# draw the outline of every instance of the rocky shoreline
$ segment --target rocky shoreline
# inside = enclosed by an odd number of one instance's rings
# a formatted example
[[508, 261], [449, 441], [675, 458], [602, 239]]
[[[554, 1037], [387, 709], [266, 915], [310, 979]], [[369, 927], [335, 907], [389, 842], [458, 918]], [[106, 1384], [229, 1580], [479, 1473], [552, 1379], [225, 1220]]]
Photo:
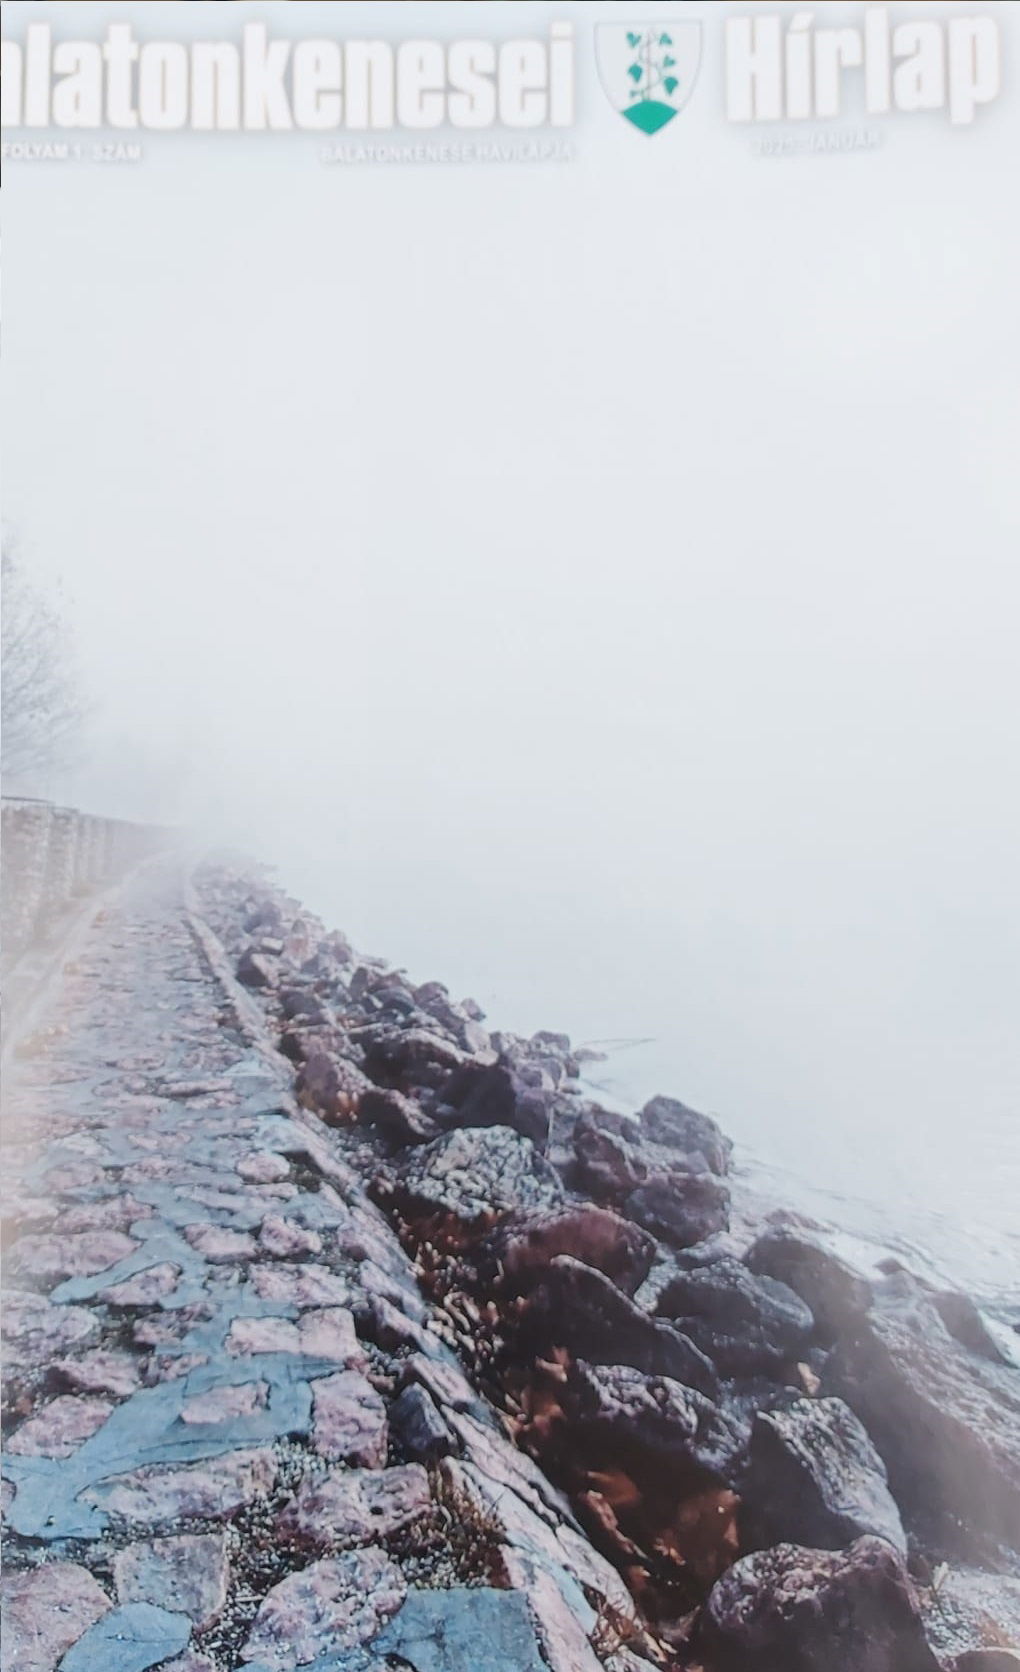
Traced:
[[[733, 1214], [730, 1143], [714, 1121], [663, 1095], [630, 1118], [592, 1104], [565, 1036], [491, 1033], [478, 1007], [357, 953], [258, 875], [219, 864], [198, 873], [187, 928], [219, 995], [215, 1046], [189, 1052], [192, 1083], [161, 1083], [158, 1148], [147, 1153], [129, 1111], [154, 1093], [149, 1070], [130, 1094], [50, 1118], [54, 1143], [95, 1142], [94, 1173], [67, 1183], [47, 1170], [16, 1182], [8, 1260], [5, 1668], [201, 1672], [382, 1672], [383, 1667], [508, 1672], [997, 1672], [1020, 1665], [1020, 1374], [967, 1295], [934, 1287], [891, 1260], [876, 1274], [855, 1269], [822, 1228], [793, 1213]], [[59, 1570], [79, 1632], [40, 1652], [42, 1586]], [[174, 1639], [174, 1585], [207, 1586]], [[78, 1263], [62, 1249], [83, 1236], [122, 1240]], [[105, 1406], [93, 1438], [79, 1432], [89, 1399]], [[50, 1041], [39, 1058], [38, 1092], [61, 1050]]]

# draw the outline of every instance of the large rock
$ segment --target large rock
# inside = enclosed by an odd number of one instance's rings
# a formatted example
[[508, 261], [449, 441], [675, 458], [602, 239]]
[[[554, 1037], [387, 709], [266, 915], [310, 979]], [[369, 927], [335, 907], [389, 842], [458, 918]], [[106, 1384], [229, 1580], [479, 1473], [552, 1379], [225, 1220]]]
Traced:
[[140, 1244], [120, 1231], [106, 1229], [72, 1234], [44, 1234], [23, 1236], [14, 1245], [8, 1257], [8, 1266], [11, 1271], [42, 1284], [56, 1283], [64, 1279], [92, 1276], [119, 1263], [136, 1251]]
[[701, 1158], [705, 1168], [721, 1176], [728, 1172], [733, 1148], [731, 1141], [712, 1118], [691, 1109], [674, 1099], [660, 1095], [650, 1099], [641, 1112], [642, 1129], [645, 1139], [694, 1159]]
[[535, 1623], [526, 1598], [516, 1591], [477, 1587], [412, 1591], [399, 1614], [376, 1640], [375, 1650], [386, 1657], [385, 1664], [409, 1668], [416, 1672], [543, 1672], [547, 1672], [548, 1663], [539, 1650]]
[[712, 1400], [668, 1377], [648, 1375], [627, 1365], [594, 1365], [581, 1360], [571, 1369], [564, 1400], [576, 1440], [592, 1457], [625, 1469], [645, 1485], [667, 1485], [672, 1492], [701, 1483], [732, 1484], [741, 1464], [745, 1439], [738, 1425]]
[[79, 1359], [69, 1358], [56, 1360], [51, 1367], [51, 1375], [55, 1381], [75, 1391], [90, 1394], [111, 1394], [118, 1398], [128, 1398], [141, 1385], [140, 1361], [129, 1353], [99, 1348], [85, 1353]]
[[277, 1001], [283, 1014], [288, 1020], [301, 1022], [310, 1027], [335, 1026], [336, 1018], [329, 1008], [310, 986], [280, 987], [277, 996]]
[[677, 1249], [686, 1249], [727, 1229], [729, 1225], [730, 1191], [726, 1183], [710, 1171], [690, 1172], [682, 1170], [655, 1173], [622, 1202], [622, 1211], [653, 1234]]
[[798, 1294], [810, 1308], [818, 1326], [830, 1341], [857, 1322], [867, 1310], [872, 1298], [872, 1285], [847, 1262], [816, 1238], [795, 1228], [782, 1226], [762, 1233], [746, 1256], [751, 1272], [781, 1281]]
[[54, 1562], [30, 1569], [4, 1572], [1, 1588], [3, 1615], [3, 1665], [12, 1672], [54, 1672], [65, 1652], [112, 1607], [109, 1598], [87, 1569], [69, 1562]]
[[280, 1581], [263, 1599], [240, 1658], [273, 1667], [276, 1672], [289, 1672], [308, 1663], [335, 1656], [337, 1664], [375, 1636], [403, 1602], [408, 1588], [400, 1570], [380, 1548], [370, 1548], [316, 1561]]
[[732, 1146], [715, 1121], [670, 1098], [661, 1096], [652, 1099], [635, 1118], [591, 1106], [583, 1111], [573, 1133], [578, 1182], [594, 1194], [619, 1200], [657, 1173], [679, 1171], [698, 1173], [709, 1171], [721, 1177], [728, 1172]]
[[313, 1445], [319, 1455], [334, 1460], [341, 1460], [367, 1468], [381, 1468], [385, 1462], [388, 1440], [388, 1428], [385, 1406], [379, 1394], [359, 1370], [345, 1370], [331, 1376], [312, 1381], [313, 1411]]
[[343, 1548], [371, 1543], [387, 1538], [421, 1516], [431, 1504], [429, 1477], [423, 1467], [413, 1464], [384, 1470], [354, 1469], [304, 1477], [295, 1495], [277, 1518], [276, 1526], [281, 1539], [314, 1549]]
[[359, 1034], [365, 1049], [365, 1072], [376, 1085], [408, 1093], [421, 1088], [443, 1088], [449, 1078], [466, 1060], [463, 1052], [449, 1040], [423, 1029], [385, 1026], [364, 1031], [372, 1035], [368, 1039]]
[[492, 1226], [507, 1213], [549, 1208], [560, 1204], [563, 1192], [558, 1176], [529, 1140], [505, 1126], [459, 1129], [411, 1152], [397, 1174], [392, 1196], [402, 1215], [413, 1223], [429, 1223], [436, 1234], [442, 1227], [455, 1242]]
[[425, 1388], [413, 1384], [405, 1387], [389, 1409], [389, 1424], [392, 1435], [406, 1457], [418, 1463], [432, 1463], [455, 1450], [455, 1442], [437, 1405]]
[[784, 1284], [767, 1277], [756, 1277], [739, 1261], [726, 1258], [677, 1274], [664, 1289], [657, 1308], [659, 1315], [681, 1321], [685, 1333], [711, 1358], [724, 1375], [742, 1375], [777, 1369], [803, 1351], [815, 1325], [811, 1311], [795, 1292]]
[[863, 1421], [885, 1459], [896, 1498], [904, 1509], [934, 1520], [942, 1536], [952, 1544], [973, 1550], [975, 1536], [1020, 1548], [1020, 1375], [968, 1351], [950, 1333], [920, 1286], [903, 1274], [884, 1283], [871, 1310], [837, 1346], [826, 1367], [823, 1387], [845, 1399]]
[[234, 1451], [199, 1463], [175, 1466], [150, 1465], [110, 1478], [84, 1495], [118, 1517], [152, 1526], [181, 1519], [226, 1519], [272, 1491], [276, 1476], [276, 1459], [270, 1448], [252, 1448]]
[[359, 1118], [362, 1124], [372, 1126], [387, 1139], [400, 1148], [429, 1142], [440, 1136], [441, 1128], [433, 1118], [425, 1112], [417, 1100], [391, 1088], [373, 1088], [362, 1094], [359, 1104]]
[[113, 1409], [111, 1402], [98, 1397], [62, 1395], [44, 1405], [15, 1431], [6, 1444], [8, 1452], [15, 1455], [67, 1458], [103, 1426]]
[[638, 1226], [610, 1211], [588, 1203], [570, 1204], [550, 1210], [509, 1217], [489, 1236], [475, 1259], [482, 1283], [496, 1282], [505, 1292], [525, 1292], [544, 1273], [553, 1257], [569, 1255], [604, 1273], [625, 1293], [633, 1295], [648, 1275], [656, 1253], [654, 1240]]
[[143, 1602], [186, 1615], [200, 1631], [206, 1629], [218, 1619], [226, 1604], [230, 1569], [226, 1534], [219, 1531], [207, 1534], [185, 1534], [127, 1546], [114, 1556], [113, 1569], [118, 1599], [121, 1604]]
[[746, 1547], [786, 1542], [837, 1550], [868, 1534], [883, 1538], [905, 1555], [906, 1539], [899, 1512], [888, 1488], [886, 1469], [861, 1423], [840, 1399], [828, 1398], [818, 1400], [798, 1399], [783, 1408], [757, 1414], [752, 1431], [750, 1463], [744, 1487], [743, 1527]]
[[847, 1552], [829, 1553], [786, 1544], [748, 1556], [734, 1565], [713, 1587], [703, 1613], [699, 1638], [710, 1672], [938, 1672], [937, 1663], [925, 1641], [917, 1603], [902, 1559], [888, 1543], [874, 1538], [861, 1538]]
[[613, 1206], [676, 1248], [687, 1248], [728, 1227], [730, 1194], [723, 1177], [729, 1165], [730, 1145], [714, 1121], [671, 1099], [654, 1098], [636, 1119], [592, 1107], [584, 1109], [573, 1127], [574, 1179], [580, 1189]]
[[512, 1128], [544, 1150], [549, 1140], [552, 1104], [549, 1092], [540, 1085], [530, 1083], [523, 1073], [506, 1062], [489, 1066], [468, 1063], [451, 1077], [443, 1089], [442, 1102], [436, 1116], [447, 1126], [483, 1127], [493, 1125], [504, 1125]]
[[371, 1089], [372, 1082], [355, 1064], [319, 1047], [311, 1051], [303, 1063], [296, 1079], [295, 1089], [300, 1105], [319, 1115], [326, 1124], [342, 1126], [351, 1122], [358, 1111], [361, 1095]]
[[682, 1333], [663, 1321], [653, 1319], [600, 1272], [566, 1255], [553, 1258], [542, 1281], [532, 1289], [520, 1318], [520, 1338], [523, 1348], [543, 1356], [556, 1346], [597, 1364], [625, 1364], [653, 1376], [667, 1376], [712, 1398], [718, 1392], [718, 1379], [710, 1361]]
[[965, 1652], [956, 1661], [955, 1672], [1020, 1672], [1020, 1651], [1008, 1648], [983, 1648]]
[[[530, 1442], [562, 1471], [568, 1467], [576, 1504], [605, 1554], [613, 1553], [619, 1566], [629, 1574], [635, 1597], [650, 1621], [666, 1622], [691, 1609], [738, 1553], [737, 1498], [733, 1488], [742, 1466], [745, 1442], [743, 1427], [710, 1399], [669, 1377], [645, 1374], [626, 1365], [593, 1365], [581, 1360], [569, 1368], [564, 1386], [541, 1384]], [[554, 1400], [560, 1416], [550, 1422]]]
[[619, 1203], [649, 1176], [649, 1161], [641, 1152], [640, 1126], [635, 1119], [593, 1106], [583, 1110], [575, 1124], [573, 1133], [574, 1169], [577, 1185], [598, 1199]]
[[254, 989], [267, 989], [275, 984], [278, 974], [278, 964], [275, 958], [259, 953], [250, 948], [245, 950], [238, 962], [236, 970], [237, 979], [242, 985]]
[[934, 1291], [931, 1296], [932, 1303], [950, 1334], [968, 1350], [999, 1365], [1011, 1365], [1016, 1361], [1005, 1354], [978, 1306], [971, 1297], [954, 1290]]
[[8, 1375], [14, 1370], [41, 1367], [71, 1348], [79, 1348], [99, 1335], [99, 1322], [94, 1313], [84, 1307], [54, 1304], [35, 1293], [5, 1289], [2, 1299], [3, 1308], [4, 1368]]

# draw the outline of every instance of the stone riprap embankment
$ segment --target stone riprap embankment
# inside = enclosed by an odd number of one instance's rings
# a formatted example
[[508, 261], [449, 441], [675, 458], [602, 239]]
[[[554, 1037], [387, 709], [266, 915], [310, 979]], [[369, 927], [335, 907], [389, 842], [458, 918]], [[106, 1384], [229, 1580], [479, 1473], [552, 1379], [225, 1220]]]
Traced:
[[490, 1033], [477, 1007], [356, 953], [258, 878], [211, 866], [189, 881], [170, 860], [127, 880], [65, 972], [55, 1024], [24, 1043], [5, 1094], [4, 1669], [32, 1672], [297, 1672], [651, 1672], [992, 1672], [1011, 1663], [1020, 1523], [1020, 1377], [967, 1297], [926, 1287], [900, 1269], [869, 1279], [846, 1264], [820, 1230], [787, 1214], [751, 1231], [731, 1218], [730, 1146], [713, 1121], [663, 1097], [629, 1121], [589, 1102], [566, 1038]]

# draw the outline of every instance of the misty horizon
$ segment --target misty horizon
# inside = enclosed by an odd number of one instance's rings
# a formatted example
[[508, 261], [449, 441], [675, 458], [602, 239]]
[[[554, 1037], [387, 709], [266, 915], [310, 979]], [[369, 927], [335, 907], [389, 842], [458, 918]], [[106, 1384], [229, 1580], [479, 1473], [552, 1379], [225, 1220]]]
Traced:
[[[466, 168], [322, 167], [310, 136], [282, 144], [149, 134], [138, 165], [12, 166], [7, 193], [5, 507], [28, 570], [60, 595], [75, 636], [90, 730], [79, 767], [40, 790], [112, 816], [183, 824], [277, 867], [280, 882], [364, 950], [479, 999], [497, 1026], [654, 1041], [604, 1064], [613, 1095], [633, 1104], [661, 1089], [715, 1114], [758, 1159], [915, 1226], [943, 1221], [976, 1283], [1012, 1254], [1020, 1166], [1017, 676], [1017, 227], [1012, 205], [1018, 112], [1006, 99], [961, 133], [940, 119], [889, 120], [874, 147], [853, 155], [766, 159], [700, 95], [660, 138], [633, 134], [590, 94], [569, 163]], [[84, 35], [119, 8], [52, 4], [46, 15]], [[402, 6], [404, 32], [436, 26], [437, 6]], [[718, 85], [718, 40], [707, 28], [701, 90]], [[312, 12], [298, 0], [273, 27], [306, 33]], [[372, 5], [353, 5], [351, 28], [372, 23]], [[465, 35], [490, 8], [461, 7]], [[167, 7], [146, 7], [145, 30], [157, 32]]]

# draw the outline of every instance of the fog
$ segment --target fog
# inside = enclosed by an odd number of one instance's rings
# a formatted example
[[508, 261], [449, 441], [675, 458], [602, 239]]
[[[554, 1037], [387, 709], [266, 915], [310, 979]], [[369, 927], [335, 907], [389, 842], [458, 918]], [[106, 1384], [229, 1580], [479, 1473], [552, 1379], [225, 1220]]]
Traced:
[[[5, 513], [35, 574], [63, 588], [90, 706], [88, 750], [75, 774], [39, 787], [104, 813], [181, 822], [278, 866], [280, 881], [368, 951], [477, 997], [496, 1025], [634, 1042], [593, 1073], [625, 1102], [665, 1089], [717, 1114], [763, 1164], [870, 1204], [890, 1228], [934, 1243], [976, 1283], [1016, 1261], [1015, 1202], [1020, 1194], [1020, 944], [1017, 620], [1018, 256], [1015, 179], [1020, 113], [1014, 85], [967, 130], [938, 115], [847, 120], [878, 138], [853, 155], [763, 157], [722, 115], [719, 22], [708, 20], [701, 82], [684, 114], [651, 141], [612, 114], [591, 67], [591, 23], [619, 6], [458, 5], [458, 33], [518, 33], [570, 14], [578, 25], [580, 117], [569, 162], [427, 166], [324, 165], [314, 136], [146, 135], [140, 163], [12, 163], [5, 196]], [[43, 17], [77, 37], [129, 15], [141, 37], [223, 32], [249, 14], [295, 34], [322, 32], [322, 6], [30, 5], [10, 0], [7, 31]], [[450, 5], [346, 5], [347, 32], [448, 32]], [[1000, 5], [1007, 49], [1020, 43], [1018, 7]]]

